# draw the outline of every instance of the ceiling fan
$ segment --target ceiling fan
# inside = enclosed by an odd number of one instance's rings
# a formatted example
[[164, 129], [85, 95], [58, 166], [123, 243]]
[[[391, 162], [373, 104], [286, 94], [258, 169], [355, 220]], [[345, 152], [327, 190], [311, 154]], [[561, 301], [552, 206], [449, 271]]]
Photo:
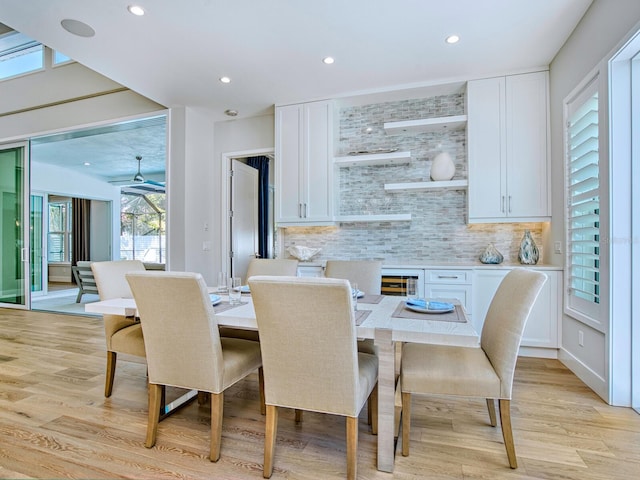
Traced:
[[123, 187], [133, 187], [142, 188], [147, 191], [164, 192], [165, 190], [165, 182], [159, 182], [145, 178], [141, 171], [141, 166], [142, 156], [138, 154], [135, 158], [138, 163], [138, 167], [137, 171], [131, 180], [113, 180], [109, 182], [115, 185], [119, 185]]
[[136, 183], [144, 183], [145, 179], [141, 172], [141, 164], [142, 156], [139, 155], [135, 157], [138, 162], [138, 170], [136, 174], [134, 176], [132, 180]]

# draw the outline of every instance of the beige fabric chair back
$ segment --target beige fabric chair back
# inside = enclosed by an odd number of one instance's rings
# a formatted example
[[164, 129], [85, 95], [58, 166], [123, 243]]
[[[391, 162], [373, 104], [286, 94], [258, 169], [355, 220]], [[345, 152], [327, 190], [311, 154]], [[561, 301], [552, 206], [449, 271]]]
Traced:
[[356, 348], [356, 331], [349, 282], [340, 279], [255, 276], [249, 279], [259, 331], [265, 381], [265, 404], [349, 416], [357, 416], [368, 396], [370, 388], [359, 388], [358, 367], [358, 356]]
[[521, 269], [514, 269], [505, 276], [493, 298], [486, 316], [481, 335], [481, 346], [489, 359], [501, 381], [501, 398], [511, 398], [511, 392], [517, 356], [523, 331], [531, 310], [546, 280], [546, 275], [536, 271]]
[[382, 261], [377, 261], [355, 260], [354, 261], [338, 260], [327, 260], [325, 270], [325, 277], [332, 278], [346, 279], [353, 283], [357, 283], [358, 289], [366, 294], [377, 295], [381, 294], [381, 281]]
[[106, 300], [116, 298], [132, 298], [132, 294], [124, 274], [129, 272], [140, 271], [146, 271], [143, 262], [136, 260], [122, 260], [117, 261], [92, 262], [91, 267], [97, 286], [100, 300]]
[[280, 276], [296, 276], [297, 274], [298, 260], [292, 259], [261, 259], [255, 258], [250, 260], [247, 271], [247, 279], [253, 276], [259, 275]]
[[141, 320], [147, 359], [149, 380], [152, 383], [219, 393], [223, 391], [223, 375], [222, 348], [213, 309], [205, 282], [199, 273], [148, 271], [137, 273], [128, 273], [126, 277], [133, 293]]

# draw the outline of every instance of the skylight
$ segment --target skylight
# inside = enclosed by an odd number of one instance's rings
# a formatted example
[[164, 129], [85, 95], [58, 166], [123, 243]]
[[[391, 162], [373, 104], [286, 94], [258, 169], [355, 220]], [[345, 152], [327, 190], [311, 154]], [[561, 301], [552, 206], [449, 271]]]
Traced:
[[41, 69], [44, 67], [44, 49], [43, 45], [21, 33], [17, 32], [10, 32], [0, 35], [0, 79], [5, 79]]

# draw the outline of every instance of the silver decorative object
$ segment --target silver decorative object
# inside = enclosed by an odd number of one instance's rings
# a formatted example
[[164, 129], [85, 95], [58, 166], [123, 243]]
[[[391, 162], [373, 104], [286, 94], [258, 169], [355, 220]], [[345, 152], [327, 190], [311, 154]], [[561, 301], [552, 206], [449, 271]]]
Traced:
[[496, 248], [491, 242], [486, 248], [484, 252], [479, 257], [480, 261], [484, 264], [499, 264], [503, 262], [504, 257]]
[[518, 258], [521, 264], [530, 265], [534, 265], [538, 263], [539, 257], [539, 251], [531, 235], [529, 230], [525, 230], [524, 236], [523, 236], [518, 254]]

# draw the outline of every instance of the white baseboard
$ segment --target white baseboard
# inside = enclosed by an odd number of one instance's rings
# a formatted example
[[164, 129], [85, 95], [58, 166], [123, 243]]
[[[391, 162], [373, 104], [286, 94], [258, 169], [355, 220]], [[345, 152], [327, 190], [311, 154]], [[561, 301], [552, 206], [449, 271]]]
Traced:
[[519, 353], [518, 355], [524, 357], [531, 357], [553, 359], [558, 359], [558, 348], [529, 347], [525, 346], [520, 346]]
[[610, 401], [608, 391], [608, 386], [606, 380], [596, 373], [582, 362], [576, 357], [566, 350], [561, 348], [559, 351], [558, 359], [568, 368], [581, 380], [599, 396], [606, 402], [610, 404]]

